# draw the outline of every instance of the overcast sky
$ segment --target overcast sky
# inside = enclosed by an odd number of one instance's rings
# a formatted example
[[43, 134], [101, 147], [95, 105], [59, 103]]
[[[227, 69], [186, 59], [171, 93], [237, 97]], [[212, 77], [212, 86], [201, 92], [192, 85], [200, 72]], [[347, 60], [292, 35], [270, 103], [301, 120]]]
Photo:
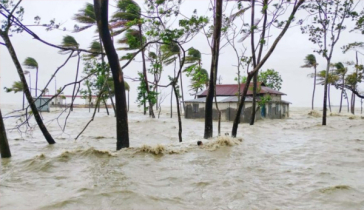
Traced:
[[[312, 53], [318, 47], [309, 42], [306, 34], [302, 35], [299, 27], [290, 28], [262, 69], [273, 68], [282, 75], [283, 81], [281, 92], [288, 94], [283, 99], [292, 103], [292, 106], [305, 107], [310, 107], [313, 87], [313, 80], [306, 75], [313, 73], [313, 69], [300, 68], [303, 64], [303, 60], [306, 55]], [[49, 0], [45, 1], [31, 0], [24, 0], [21, 5], [25, 8], [24, 23], [33, 25], [33, 18], [38, 15], [42, 18], [41, 22], [47, 22], [53, 18], [67, 28], [65, 32], [57, 30], [47, 32], [41, 27], [30, 27], [43, 39], [54, 44], [60, 44], [63, 36], [68, 35], [74, 36], [79, 43], [81, 48], [87, 48], [96, 37], [95, 28], [91, 28], [80, 33], [71, 33], [75, 23], [71, 18], [79, 9], [84, 7], [85, 3], [93, 1], [75, 0], [65, 0], [59, 1]], [[60, 55], [57, 49], [47, 46], [33, 39], [27, 33], [15, 34], [11, 39], [21, 63], [27, 57], [34, 57], [39, 63], [39, 80], [38, 87], [42, 89], [53, 73], [66, 59], [67, 55]], [[1, 77], [0, 104], [21, 104], [22, 94], [4, 93], [3, 87], [10, 87], [13, 82], [20, 79], [7, 50], [4, 46], [0, 46], [0, 71]], [[231, 47], [227, 46], [221, 50], [218, 73], [223, 78], [222, 83], [227, 84], [235, 83], [236, 71], [236, 57]], [[356, 53], [350, 52], [343, 54], [340, 48], [350, 42], [363, 40], [363, 35], [356, 33], [350, 33], [348, 29], [343, 33], [334, 53], [332, 62], [339, 62], [354, 61]], [[192, 46], [203, 53], [203, 67], [209, 71], [211, 59], [210, 51], [205, 37], [201, 34], [184, 46], [186, 50]], [[189, 17], [196, 8], [199, 15], [208, 15], [209, 0], [186, 0], [182, 5], [181, 12]], [[69, 82], [73, 82], [78, 59], [74, 58], [57, 74], [57, 88]], [[137, 57], [136, 61], [127, 67], [123, 73], [129, 77], [137, 77], [137, 72], [142, 70], [141, 58]], [[323, 89], [321, 85], [316, 87], [315, 106], [322, 107]], [[138, 83], [127, 80], [131, 87], [131, 103], [135, 103]], [[184, 84], [185, 99], [193, 98], [188, 88], [190, 79], [184, 76]], [[339, 91], [332, 87], [332, 104], [338, 105], [340, 97]], [[166, 68], [160, 84], [168, 84], [167, 75], [173, 75], [171, 68]], [[323, 70], [325, 66], [325, 60], [316, 54], [319, 65], [317, 70]], [[272, 29], [270, 40], [271, 44], [278, 33]], [[49, 85], [50, 94], [54, 94], [55, 82]], [[35, 87], [35, 71], [31, 70], [32, 74], [32, 87]], [[306, 15], [304, 11], [299, 11], [296, 17], [300, 18]], [[66, 95], [72, 93], [72, 86], [65, 91]], [[137, 0], [138, 4], [143, 4], [145, 0]], [[250, 40], [244, 41], [247, 48]], [[170, 89], [163, 91], [167, 94], [170, 93]], [[362, 55], [358, 62], [363, 63]], [[113, 1], [109, 1], [113, 5], [117, 4]], [[363, 3], [359, 3], [359, 7], [363, 7]], [[110, 6], [111, 14], [114, 9]], [[228, 4], [233, 7], [234, 2]], [[357, 105], [361, 105], [358, 98]], [[364, 90], [363, 84], [360, 90]], [[124, 54], [119, 51], [119, 55]]]

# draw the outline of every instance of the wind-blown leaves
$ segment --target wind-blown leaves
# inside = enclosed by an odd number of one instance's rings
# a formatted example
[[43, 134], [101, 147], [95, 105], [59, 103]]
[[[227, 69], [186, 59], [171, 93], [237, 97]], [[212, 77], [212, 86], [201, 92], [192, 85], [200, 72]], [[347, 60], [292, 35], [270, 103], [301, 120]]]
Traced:
[[141, 9], [137, 3], [135, 1], [131, 0], [119, 0], [117, 4], [118, 11], [113, 14], [112, 19], [111, 21], [113, 22], [125, 20], [131, 21], [140, 19], [141, 15]]
[[319, 64], [316, 61], [316, 57], [312, 54], [310, 54], [306, 56], [304, 60], [304, 63], [306, 63], [302, 66], [300, 67], [305, 68], [311, 68], [316, 66]]
[[[68, 36], [64, 36], [62, 42], [60, 46], [66, 48], [78, 49], [79, 45], [75, 39], [74, 37], [67, 35]], [[66, 51], [67, 52], [69, 52], [65, 50], [61, 50], [60, 53], [62, 53]]]
[[30, 69], [36, 69], [38, 68], [38, 64], [36, 60], [35, 59], [31, 57], [27, 57], [23, 63], [23, 65]]
[[78, 13], [76, 13], [72, 19], [77, 21], [77, 22], [88, 25], [80, 27], [75, 27], [75, 31], [79, 32], [89, 28], [96, 24], [96, 17], [94, 12], [94, 8], [93, 4], [87, 3], [86, 2], [85, 8], [79, 10]]
[[4, 88], [7, 93], [12, 92], [16, 93], [19, 92], [23, 92], [23, 83], [20, 81], [15, 81], [12, 85], [12, 86], [13, 87], [9, 88], [4, 87]]

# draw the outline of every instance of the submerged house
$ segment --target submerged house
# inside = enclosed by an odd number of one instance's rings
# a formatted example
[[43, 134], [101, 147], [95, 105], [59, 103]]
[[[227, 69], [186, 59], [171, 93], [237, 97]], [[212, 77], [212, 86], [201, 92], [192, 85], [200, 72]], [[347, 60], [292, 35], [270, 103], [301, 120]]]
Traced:
[[[289, 102], [282, 100], [281, 97], [286, 94], [270, 88], [263, 83], [258, 83], [257, 88], [257, 95], [256, 100], [259, 102], [263, 97], [267, 98], [269, 96], [270, 100], [260, 107], [256, 113], [256, 121], [263, 118], [274, 119], [280, 119], [289, 117]], [[233, 121], [237, 112], [238, 104], [239, 84], [226, 84], [224, 85], [216, 85], [216, 96], [218, 107], [221, 112], [221, 121]], [[204, 90], [196, 95], [197, 98], [185, 101], [186, 108], [185, 113], [185, 119], [195, 119], [204, 118], [205, 114], [205, 103], [208, 90]], [[247, 94], [242, 112], [240, 118], [240, 122], [250, 122], [250, 120], [252, 109], [252, 100], [253, 96], [252, 85], [250, 85]], [[218, 120], [218, 114], [215, 103], [215, 99], [214, 97], [213, 112], [213, 119]], [[240, 84], [242, 93], [245, 84]]]

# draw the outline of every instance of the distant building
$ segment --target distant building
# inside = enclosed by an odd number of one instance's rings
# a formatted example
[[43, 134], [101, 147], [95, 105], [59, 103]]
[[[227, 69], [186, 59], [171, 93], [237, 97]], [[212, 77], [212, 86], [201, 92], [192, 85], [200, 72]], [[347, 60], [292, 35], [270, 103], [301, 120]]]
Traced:
[[[47, 102], [50, 98], [52, 100], [48, 103], [50, 106], [51, 107], [64, 107], [71, 104], [72, 100], [72, 95], [60, 95], [56, 97], [52, 98], [54, 96], [52, 95], [43, 95], [42, 98], [47, 100]], [[84, 101], [84, 103], [82, 104], [74, 103], [74, 106], [77, 107], [88, 108], [89, 106], [93, 108], [97, 101], [97, 96], [93, 95], [91, 96], [91, 100], [89, 103], [89, 99], [84, 97], [85, 96], [78, 95], [74, 97], [77, 99], [83, 99]]]
[[[261, 107], [259, 109], [256, 114], [256, 121], [263, 118], [276, 119], [281, 119], [289, 116], [289, 102], [282, 100], [281, 96], [286, 94], [275, 90], [268, 87], [266, 87], [264, 83], [258, 83], [257, 88], [257, 96], [256, 100], [260, 101], [261, 97], [270, 96], [271, 100]], [[224, 85], [216, 85], [216, 95], [218, 107], [221, 112], [221, 121], [233, 121], [235, 117], [237, 111], [238, 103], [238, 92], [239, 87], [238, 84], [228, 84]], [[197, 119], [205, 117], [205, 103], [208, 89], [196, 94], [197, 98], [192, 100], [186, 100], [185, 103], [186, 107], [185, 116], [186, 119]], [[240, 118], [240, 122], [250, 122], [251, 113], [252, 111], [252, 95], [253, 97], [252, 85], [250, 85], [242, 112]], [[218, 114], [215, 103], [215, 99], [214, 97], [213, 112], [213, 119], [216, 120], [218, 119]], [[245, 85], [246, 84], [241, 84], [241, 93]], [[256, 106], [258, 107], [258, 103]]]

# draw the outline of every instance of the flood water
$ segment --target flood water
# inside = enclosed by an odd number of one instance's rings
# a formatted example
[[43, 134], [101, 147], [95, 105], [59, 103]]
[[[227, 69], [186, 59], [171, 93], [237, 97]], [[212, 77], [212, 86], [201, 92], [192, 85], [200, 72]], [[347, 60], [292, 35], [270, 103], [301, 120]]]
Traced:
[[[151, 119], [137, 111], [129, 112], [130, 138], [131, 148], [116, 152], [115, 125], [115, 118], [100, 112], [79, 140], [73, 140], [92, 115], [86, 109], [76, 109], [69, 118], [65, 132], [62, 132], [56, 120], [48, 123], [48, 127], [58, 144], [50, 145], [41, 137], [38, 128], [21, 136], [16, 130], [8, 133], [13, 158], [1, 160], [0, 189], [0, 209], [168, 209], [364, 209], [364, 120], [359, 115], [353, 118], [348, 115], [328, 117], [328, 126], [321, 126], [321, 119], [307, 115], [309, 109], [291, 108], [290, 119], [258, 121], [253, 127], [245, 124], [239, 126], [239, 137], [242, 141], [225, 137], [209, 140], [203, 140], [203, 121], [183, 119], [183, 143], [178, 143], [176, 114], [171, 120], [168, 113], [162, 113], [161, 119]], [[46, 121], [55, 118], [60, 112], [55, 111], [42, 114]], [[222, 122], [222, 133], [231, 132], [232, 122]], [[11, 119], [4, 121], [8, 129], [14, 126], [15, 120]], [[204, 147], [195, 146], [198, 140], [204, 141]], [[62, 117], [60, 124], [64, 123]]]

